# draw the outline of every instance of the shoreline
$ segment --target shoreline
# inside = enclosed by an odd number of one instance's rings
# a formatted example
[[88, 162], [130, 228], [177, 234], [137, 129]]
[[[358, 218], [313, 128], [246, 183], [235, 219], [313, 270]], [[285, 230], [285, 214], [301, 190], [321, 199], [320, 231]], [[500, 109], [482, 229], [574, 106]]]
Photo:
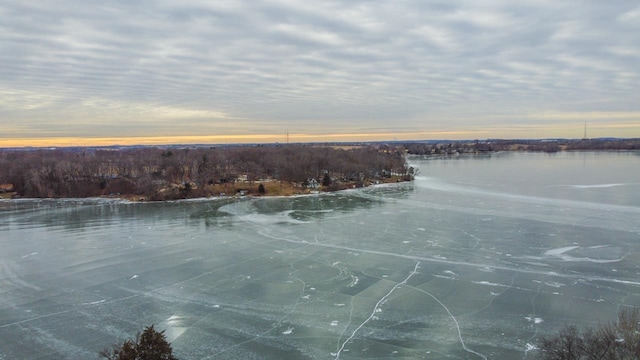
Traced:
[[7, 201], [5, 202], [18, 201], [49, 200], [112, 200], [115, 202], [119, 201], [131, 203], [155, 203], [172, 202], [195, 201], [227, 200], [232, 199], [283, 198], [304, 197], [336, 193], [385, 185], [390, 185], [411, 182], [414, 180], [404, 180], [400, 177], [394, 178], [387, 181], [381, 181], [377, 183], [372, 182], [364, 186], [344, 186], [331, 190], [327, 190], [323, 185], [314, 191], [306, 188], [301, 188], [296, 192], [289, 192], [285, 194], [277, 192], [269, 192], [261, 193], [251, 192], [243, 194], [237, 193], [229, 195], [196, 196], [171, 199], [149, 199], [148, 196], [133, 194], [113, 194], [100, 196], [78, 197], [25, 197], [17, 196], [16, 192], [6, 193], [0, 193], [0, 201]]
[[4, 170], [0, 174], [0, 192], [16, 192], [2, 197], [62, 198], [119, 197], [135, 201], [158, 201], [205, 197], [294, 195], [307, 194], [316, 191], [333, 191], [385, 182], [395, 182], [399, 179], [410, 180], [411, 171], [407, 168], [403, 148], [376, 147], [356, 148], [350, 150], [302, 145], [244, 147], [152, 148], [146, 147], [108, 150], [94, 149], [79, 149], [15, 152], [0, 152], [0, 164]]

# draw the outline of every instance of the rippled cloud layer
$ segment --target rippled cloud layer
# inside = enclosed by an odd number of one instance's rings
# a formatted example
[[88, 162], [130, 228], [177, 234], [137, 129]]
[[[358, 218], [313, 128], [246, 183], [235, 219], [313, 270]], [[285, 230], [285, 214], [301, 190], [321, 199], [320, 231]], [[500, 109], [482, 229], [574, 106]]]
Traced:
[[1, 139], [205, 136], [282, 136], [285, 130], [312, 139], [349, 134], [371, 134], [375, 138], [461, 138], [581, 136], [585, 120], [595, 136], [640, 136], [640, 5], [635, 1], [598, 2], [570, 1], [346, 1], [118, 1], [103, 3], [76, 1], [38, 2], [5, 2], [0, 5], [0, 111]]

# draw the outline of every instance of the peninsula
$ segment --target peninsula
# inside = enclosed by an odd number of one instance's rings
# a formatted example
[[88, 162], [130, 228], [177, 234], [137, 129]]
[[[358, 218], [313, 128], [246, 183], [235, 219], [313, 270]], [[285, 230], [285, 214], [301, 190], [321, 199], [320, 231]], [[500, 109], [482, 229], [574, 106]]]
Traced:
[[400, 146], [377, 145], [352, 147], [351, 146], [280, 145], [164, 147], [61, 148], [57, 149], [14, 150], [0, 151], [0, 182], [5, 197], [60, 198], [75, 198], [109, 196], [139, 201], [153, 201], [218, 196], [281, 196], [347, 189], [388, 182], [412, 180], [413, 170], [406, 165], [404, 148]]

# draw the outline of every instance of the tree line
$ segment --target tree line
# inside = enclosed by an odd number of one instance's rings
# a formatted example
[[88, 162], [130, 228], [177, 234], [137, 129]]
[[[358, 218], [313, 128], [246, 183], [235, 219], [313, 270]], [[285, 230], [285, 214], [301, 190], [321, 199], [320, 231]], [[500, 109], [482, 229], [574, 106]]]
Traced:
[[551, 140], [517, 140], [455, 141], [439, 143], [425, 143], [419, 142], [403, 144], [409, 154], [422, 155], [442, 155], [465, 154], [473, 154], [504, 151], [528, 151], [552, 153], [562, 151], [591, 150], [640, 150], [640, 139], [553, 139]]
[[18, 151], [0, 151], [0, 184], [12, 184], [18, 196], [31, 197], [86, 197], [119, 194], [141, 195], [153, 200], [216, 195], [212, 190], [214, 185], [246, 182], [251, 189], [257, 181], [279, 181], [302, 186], [312, 179], [332, 190], [353, 186], [362, 186], [369, 182], [388, 178], [394, 175], [406, 179], [409, 175], [402, 148], [377, 147], [371, 146], [343, 149], [338, 147], [297, 145], [254, 146], [175, 148], [153, 148], [93, 149], [85, 148], [72, 150], [66, 149]]

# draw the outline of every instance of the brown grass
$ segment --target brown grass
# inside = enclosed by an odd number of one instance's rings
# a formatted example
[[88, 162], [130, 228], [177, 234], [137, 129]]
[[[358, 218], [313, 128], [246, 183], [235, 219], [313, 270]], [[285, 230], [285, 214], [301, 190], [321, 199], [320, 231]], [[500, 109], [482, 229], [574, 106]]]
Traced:
[[[245, 196], [252, 196], [256, 197], [267, 196], [288, 196], [309, 194], [313, 193], [313, 190], [284, 181], [273, 180], [264, 182], [244, 182], [221, 184], [207, 185], [202, 188], [196, 188], [186, 195], [187, 198], [200, 197], [213, 197], [224, 196], [229, 197], [240, 196], [240, 190], [244, 191]], [[142, 195], [120, 194], [117, 197], [133, 201], [148, 201], [146, 200], [158, 201], [182, 198], [174, 193], [161, 195], [148, 198]], [[329, 192], [354, 188], [356, 184], [350, 183], [339, 183], [327, 187], [321, 186], [319, 192]], [[405, 181], [399, 176], [382, 179], [379, 183], [393, 183]], [[265, 189], [265, 194], [260, 194], [258, 189], [261, 183]], [[366, 182], [364, 186], [369, 186], [374, 184], [374, 182]]]
[[0, 192], [0, 199], [11, 199], [13, 195], [17, 194], [14, 192]]
[[[218, 196], [222, 193], [226, 194], [226, 196], [233, 196], [237, 194], [239, 190], [245, 190], [245, 195], [258, 196], [289, 196], [293, 195], [306, 194], [311, 193], [307, 188], [299, 187], [287, 182], [274, 181], [262, 182], [254, 182], [251, 184], [247, 182], [243, 183], [219, 184], [211, 185], [206, 187], [205, 191], [213, 196]], [[265, 189], [265, 194], [260, 194], [258, 190], [261, 183]]]

